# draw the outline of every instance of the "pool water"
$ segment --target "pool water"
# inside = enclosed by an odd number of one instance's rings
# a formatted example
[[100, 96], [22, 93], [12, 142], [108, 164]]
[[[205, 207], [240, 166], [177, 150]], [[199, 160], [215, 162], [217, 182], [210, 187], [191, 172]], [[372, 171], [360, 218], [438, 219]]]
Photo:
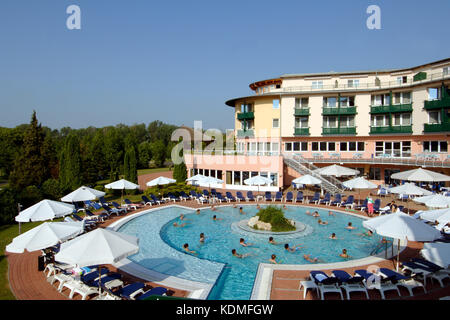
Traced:
[[[258, 211], [255, 205], [243, 205], [244, 214], [241, 214], [238, 208], [229, 207], [218, 207], [216, 211], [204, 208], [198, 216], [194, 211], [177, 208], [172, 210], [185, 214], [185, 219], [176, 218], [166, 222], [159, 232], [162, 240], [180, 253], [191, 263], [197, 258], [225, 264], [223, 269], [208, 299], [221, 300], [246, 300], [250, 298], [259, 263], [268, 263], [272, 254], [277, 255], [277, 260], [283, 264], [312, 264], [303, 258], [303, 254], [311, 254], [312, 258], [318, 257], [320, 263], [342, 262], [348, 260], [338, 256], [345, 247], [352, 260], [369, 256], [377, 247], [381, 239], [377, 234], [370, 237], [361, 236], [366, 230], [362, 225], [363, 219], [334, 211], [334, 216], [329, 216], [328, 210], [317, 210], [322, 220], [327, 221], [329, 225], [318, 225], [318, 219], [306, 214], [307, 210], [313, 211], [317, 209], [289, 205], [284, 211], [287, 218], [301, 222], [307, 226], [308, 230], [307, 234], [274, 235], [274, 240], [281, 244], [274, 245], [268, 243], [268, 235], [264, 235], [247, 232], [237, 227], [236, 222], [253, 217]], [[176, 276], [190, 280], [194, 278], [198, 280], [207, 275], [209, 270], [197, 269], [193, 272], [184, 274], [180, 272]], [[302, 245], [301, 249], [295, 252], [289, 252], [284, 249], [285, 242], [291, 246]], [[197, 255], [188, 254], [182, 248], [185, 243], [189, 243], [189, 248], [196, 251]], [[245, 258], [241, 259], [233, 256], [231, 252], [233, 248], [240, 254], [250, 254]], [[240, 237], [253, 245], [245, 248], [239, 244]], [[145, 230], [139, 232], [140, 243], [145, 243]], [[205, 233], [206, 241], [203, 245], [199, 240], [200, 233]], [[350, 221], [356, 229], [350, 231], [345, 228]], [[174, 222], [187, 224], [183, 228], [173, 226]], [[328, 239], [333, 232], [337, 235], [337, 240]], [[144, 224], [135, 224], [136, 228], [146, 229]], [[129, 258], [137, 263], [143, 258], [137, 259]], [[213, 221], [214, 214], [221, 220]], [[139, 255], [146, 254], [141, 251]]]

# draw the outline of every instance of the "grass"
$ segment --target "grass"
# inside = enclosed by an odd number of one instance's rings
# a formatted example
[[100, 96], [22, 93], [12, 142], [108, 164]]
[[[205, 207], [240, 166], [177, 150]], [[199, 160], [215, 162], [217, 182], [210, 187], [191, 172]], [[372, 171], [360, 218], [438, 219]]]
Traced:
[[[8, 225], [0, 226], [0, 245], [3, 249], [2, 255], [0, 255], [0, 300], [15, 300], [15, 298], [9, 287], [8, 274], [8, 262], [5, 255], [5, 248], [8, 244], [12, 242], [13, 238], [19, 235], [19, 227], [18, 223], [13, 225]], [[43, 222], [32, 222], [28, 223], [21, 223], [21, 234], [37, 226]]]
[[145, 169], [141, 169], [137, 171], [138, 175], [138, 176], [151, 173], [163, 172], [170, 171], [170, 168], [168, 167], [164, 167], [166, 168], [157, 168]]

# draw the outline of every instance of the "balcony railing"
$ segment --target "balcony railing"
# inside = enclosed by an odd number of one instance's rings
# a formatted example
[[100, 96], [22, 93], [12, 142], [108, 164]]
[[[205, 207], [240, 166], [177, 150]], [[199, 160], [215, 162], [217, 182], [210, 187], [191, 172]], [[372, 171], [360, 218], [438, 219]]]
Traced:
[[352, 107], [342, 107], [338, 108], [336, 107], [332, 108], [328, 107], [323, 107], [322, 115], [351, 115], [356, 114], [356, 107], [354, 106]]
[[250, 137], [254, 137], [254, 130], [250, 129], [246, 130], [238, 130], [237, 133], [237, 137], [240, 138]]
[[446, 122], [448, 123], [432, 124], [424, 124], [424, 132], [429, 132], [427, 133], [434, 132], [446, 132], [450, 131], [450, 123]]
[[412, 112], [412, 104], [400, 104], [398, 105], [376, 106], [371, 106], [371, 113], [374, 114], [384, 113], [403, 112]]
[[238, 113], [237, 116], [238, 120], [249, 120], [254, 119], [254, 112], [241, 112], [243, 113]]
[[446, 97], [439, 100], [437, 100], [425, 101], [424, 106], [424, 108], [428, 110], [433, 109], [450, 108], [450, 97]]
[[299, 136], [305, 136], [310, 134], [309, 132], [309, 128], [295, 128], [295, 130], [294, 135]]
[[356, 134], [356, 127], [342, 127], [338, 128], [321, 128], [323, 129], [322, 132], [323, 135], [343, 135]]
[[310, 111], [309, 108], [295, 108], [295, 111], [294, 116], [308, 116], [310, 115]]
[[370, 134], [386, 134], [405, 133], [412, 133], [412, 126], [410, 125], [408, 126], [393, 126], [379, 127], [375, 127], [371, 126], [370, 130]]

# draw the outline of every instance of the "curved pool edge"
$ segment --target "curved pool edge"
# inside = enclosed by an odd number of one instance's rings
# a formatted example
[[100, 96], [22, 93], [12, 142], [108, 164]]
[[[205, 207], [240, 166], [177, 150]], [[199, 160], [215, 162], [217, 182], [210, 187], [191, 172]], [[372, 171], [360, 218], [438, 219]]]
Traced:
[[[212, 289], [219, 278], [225, 264], [214, 262], [217, 264], [222, 266], [221, 271], [213, 283], [195, 281], [182, 278], [161, 273], [144, 267], [126, 258], [112, 265], [121, 270], [146, 281], [150, 281], [159, 285], [170, 287], [176, 289], [183, 290], [188, 292], [187, 298], [193, 299], [206, 300]], [[143, 215], [148, 214], [154, 211], [162, 209], [160, 206], [156, 208], [150, 208], [141, 212], [125, 217], [111, 224], [107, 228], [117, 231], [122, 226], [128, 222]], [[163, 207], [166, 208], [175, 207], [195, 211], [196, 209], [180, 205], [175, 204]], [[199, 258], [195, 259], [204, 260]]]
[[[372, 264], [386, 260], [387, 259], [381, 256], [386, 256], [385, 250], [375, 256], [371, 256], [359, 259], [348, 261], [332, 263], [295, 265], [293, 264], [280, 264], [276, 265], [263, 263], [260, 263], [255, 277], [250, 300], [270, 300], [271, 287], [273, 271], [278, 270], [301, 270], [332, 269], [354, 267]], [[188, 298], [206, 300], [219, 277], [221, 272], [217, 277], [214, 283], [198, 282], [164, 274], [146, 268], [128, 259], [124, 259], [114, 265], [114, 266], [128, 273], [148, 281], [189, 292]], [[133, 219], [137, 218], [142, 215], [150, 213], [163, 208], [156, 207], [125, 217], [107, 227], [116, 231], [123, 225]], [[366, 220], [370, 218], [351, 212], [332, 208], [331, 210]], [[194, 211], [198, 209], [208, 209], [211, 207], [193, 208], [177, 204], [172, 205], [162, 207], [165, 208], [175, 207]], [[325, 209], [301, 204], [298, 205], [286, 204], [286, 206], [302, 207], [314, 209]], [[400, 246], [400, 252], [406, 248], [407, 241], [401, 241]], [[240, 203], [239, 206], [254, 206], [256, 203]], [[234, 206], [231, 204], [221, 205], [221, 207]], [[222, 264], [222, 272], [225, 265], [226, 264]], [[392, 255], [387, 255], [388, 258], [392, 258]], [[197, 258], [199, 261], [204, 259]]]

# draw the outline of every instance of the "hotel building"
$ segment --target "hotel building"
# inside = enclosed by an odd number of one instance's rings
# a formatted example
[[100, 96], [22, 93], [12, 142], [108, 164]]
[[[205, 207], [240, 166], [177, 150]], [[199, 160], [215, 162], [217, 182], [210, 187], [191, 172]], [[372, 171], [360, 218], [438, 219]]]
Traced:
[[258, 174], [273, 178], [273, 185], [259, 190], [276, 191], [291, 184], [291, 180], [314, 169], [334, 163], [357, 169], [370, 180], [380, 184], [389, 183], [392, 173], [422, 167], [450, 175], [450, 155], [448, 150], [450, 127], [449, 113], [450, 107], [450, 58], [405, 69], [347, 72], [335, 72], [304, 74], [287, 74], [276, 78], [254, 82], [249, 85], [254, 95], [228, 100], [225, 104], [235, 110], [235, 151], [211, 154], [184, 154], [189, 176], [199, 173], [224, 180], [224, 184], [216, 187], [244, 190], [257, 190], [254, 186], [246, 186], [243, 180]]

